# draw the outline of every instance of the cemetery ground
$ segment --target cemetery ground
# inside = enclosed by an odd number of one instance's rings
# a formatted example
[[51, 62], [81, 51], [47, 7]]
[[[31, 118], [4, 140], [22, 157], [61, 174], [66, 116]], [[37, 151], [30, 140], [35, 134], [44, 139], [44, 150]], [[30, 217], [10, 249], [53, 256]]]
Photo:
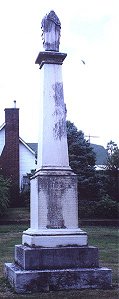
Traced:
[[24, 298], [55, 299], [55, 298], [59, 299], [63, 298], [64, 299], [88, 299], [92, 298], [101, 299], [105, 298], [106, 299], [119, 299], [119, 284], [118, 286], [119, 278], [119, 251], [118, 234], [118, 230], [117, 226], [112, 225], [104, 226], [101, 225], [81, 226], [83, 230], [87, 231], [89, 241], [89, 245], [97, 246], [99, 250], [99, 256], [100, 266], [108, 267], [112, 269], [112, 275], [113, 281], [112, 288], [107, 290], [77, 290], [50, 292], [46, 293], [20, 294], [16, 294], [4, 277], [4, 262], [12, 262], [14, 258], [14, 248], [15, 244], [21, 244], [22, 232], [29, 227], [29, 213], [27, 209], [13, 209], [6, 219], [6, 224], [1, 223], [0, 228], [0, 298], [17, 298], [15, 299]]

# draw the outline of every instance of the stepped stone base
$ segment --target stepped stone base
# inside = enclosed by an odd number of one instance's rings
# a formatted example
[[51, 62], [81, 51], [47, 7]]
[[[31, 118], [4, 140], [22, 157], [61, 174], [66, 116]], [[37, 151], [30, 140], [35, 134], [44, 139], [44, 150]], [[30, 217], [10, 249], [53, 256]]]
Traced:
[[16, 245], [15, 248], [15, 262], [25, 270], [54, 269], [58, 269], [77, 268], [94, 268], [99, 267], [98, 250], [98, 248], [92, 246], [88, 247], [70, 247], [48, 248], [41, 248], [37, 247], [35, 248], [31, 248], [27, 246], [20, 245]]
[[87, 288], [111, 288], [112, 278], [111, 270], [106, 268], [99, 268], [98, 248], [91, 246], [90, 247], [86, 246], [50, 248], [42, 248], [38, 247], [32, 248], [27, 246], [21, 245], [15, 245], [15, 264], [9, 263], [5, 263], [5, 276], [8, 280], [17, 293], [41, 292], [44, 292], [52, 290], [84, 289]]
[[69, 269], [47, 270], [24, 270], [20, 267], [14, 264], [9, 263], [5, 263], [5, 274], [10, 283], [17, 293], [21, 293], [38, 292], [38, 291], [42, 292], [46, 292], [52, 290], [61, 290], [78, 289], [93, 288], [91, 289], [98, 288], [109, 288], [111, 285], [111, 270], [107, 269], [108, 268], [84, 269], [79, 268], [75, 269]]
[[[88, 242], [87, 234], [80, 229], [71, 229], [73, 230], [67, 229], [57, 229], [53, 230], [53, 232], [49, 229], [48, 228], [48, 232], [45, 236], [45, 234], [43, 230], [39, 230], [38, 232], [33, 231], [30, 229], [26, 230], [28, 231], [23, 232], [22, 240], [22, 244], [27, 246], [34, 247], [46, 247], [46, 248], [50, 247], [52, 248], [62, 246], [85, 246], [89, 243]], [[61, 230], [62, 234], [59, 235], [59, 231]], [[50, 231], [51, 231], [51, 235], [50, 236]]]

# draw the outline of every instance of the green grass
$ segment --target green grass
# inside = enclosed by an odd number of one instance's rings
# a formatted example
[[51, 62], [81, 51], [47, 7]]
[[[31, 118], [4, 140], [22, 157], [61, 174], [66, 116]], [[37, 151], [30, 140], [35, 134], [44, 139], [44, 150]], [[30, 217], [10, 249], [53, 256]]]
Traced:
[[88, 227], [84, 227], [89, 237], [89, 245], [96, 246], [98, 247], [99, 251], [99, 256], [100, 266], [104, 266], [112, 269], [113, 279], [113, 285], [117, 285], [117, 284], [119, 281], [119, 246], [118, 231], [117, 227], [108, 227], [94, 226], [90, 226]]
[[63, 291], [44, 293], [40, 293], [21, 295], [16, 294], [12, 289], [7, 281], [5, 280], [3, 270], [4, 272], [4, 263], [13, 261], [14, 257], [14, 244], [21, 244], [21, 239], [23, 230], [27, 229], [28, 225], [1, 225], [0, 228], [0, 298], [17, 298], [15, 299], [23, 298], [32, 299], [30, 298], [49, 299], [62, 299], [60, 298], [67, 299], [88, 299], [92, 298], [97, 299], [119, 299], [118, 280], [118, 260], [119, 248], [118, 239], [117, 234], [118, 236], [118, 231], [116, 227], [87, 226], [81, 228], [87, 232], [89, 239], [89, 245], [97, 246], [99, 248], [100, 266], [104, 266], [112, 269], [113, 281], [113, 285], [112, 289], [108, 290], [89, 290], [73, 291], [75, 290], [67, 291]]

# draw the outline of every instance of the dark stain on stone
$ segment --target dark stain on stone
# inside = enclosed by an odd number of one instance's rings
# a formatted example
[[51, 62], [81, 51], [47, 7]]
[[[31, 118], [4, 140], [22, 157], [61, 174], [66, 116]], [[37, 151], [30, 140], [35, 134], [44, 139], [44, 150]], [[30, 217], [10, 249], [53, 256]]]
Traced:
[[39, 191], [42, 190], [45, 192], [47, 200], [47, 228], [65, 228], [63, 216], [62, 207], [62, 195], [64, 194], [66, 185], [65, 187], [64, 183], [63, 178], [59, 177], [53, 177], [45, 176], [47, 177], [39, 178]]
[[62, 137], [65, 136], [66, 136], [66, 128], [65, 119], [61, 118], [63, 119], [61, 119], [55, 123], [55, 125], [53, 129], [53, 132], [56, 139], [58, 139], [59, 137], [60, 141]]
[[48, 223], [47, 228], [65, 228], [64, 223], [62, 209], [62, 195], [64, 191], [64, 186], [62, 186], [62, 183], [60, 178], [53, 178], [55, 179], [50, 179], [48, 187], [49, 191], [50, 199], [49, 197], [48, 206], [48, 215], [47, 213]]
[[47, 203], [47, 212], [46, 210], [47, 216], [47, 228], [51, 229], [66, 228], [65, 223], [65, 218], [63, 218], [63, 200], [64, 200], [68, 190], [72, 189], [72, 187], [74, 191], [76, 191], [77, 181], [77, 177], [75, 176], [64, 176], [66, 177], [59, 175], [42, 175], [44, 176], [39, 176], [38, 180], [38, 184], [39, 202], [40, 200], [40, 192], [42, 191], [45, 195], [45, 196]]
[[55, 124], [53, 130], [53, 134], [55, 139], [60, 139], [60, 141], [62, 137], [66, 137], [66, 110], [64, 102], [63, 89], [63, 84], [60, 82], [56, 82], [52, 87], [54, 91], [55, 109], [53, 116], [54, 116], [55, 120]]
[[56, 46], [56, 42], [53, 43], [45, 42], [45, 47], [50, 51], [51, 50], [55, 50]]
[[63, 87], [63, 83], [61, 82], [56, 82], [55, 85], [54, 83], [52, 87], [54, 91], [54, 95], [55, 105], [58, 106], [65, 108], [64, 107], [64, 102]]

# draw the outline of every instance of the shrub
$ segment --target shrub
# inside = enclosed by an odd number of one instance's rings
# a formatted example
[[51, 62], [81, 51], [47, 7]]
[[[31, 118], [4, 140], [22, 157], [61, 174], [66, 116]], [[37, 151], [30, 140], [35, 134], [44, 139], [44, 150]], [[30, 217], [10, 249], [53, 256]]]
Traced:
[[9, 193], [10, 207], [14, 208], [19, 207], [19, 187], [18, 183], [16, 183], [12, 181], [11, 180], [10, 190], [9, 188]]
[[106, 195], [98, 202], [97, 203], [96, 209], [95, 211], [95, 215], [99, 218], [109, 218], [111, 219], [118, 218], [118, 211], [119, 213], [118, 207], [119, 207], [117, 202], [113, 200], [108, 196], [110, 195]]
[[22, 190], [20, 193], [19, 197], [20, 201], [19, 199], [20, 202], [20, 205], [21, 207], [25, 207], [30, 208], [30, 190], [29, 189], [27, 190]]
[[118, 218], [119, 214], [119, 206], [117, 202], [113, 200], [107, 195], [105, 195], [100, 201], [96, 201], [84, 200], [79, 201], [79, 218], [83, 218], [92, 219], [96, 218], [97, 219], [111, 219]]
[[0, 176], [0, 216], [4, 215], [6, 212], [9, 205], [9, 194], [10, 184], [10, 180], [8, 179], [4, 179], [3, 176]]
[[95, 218], [95, 214], [96, 202], [94, 201], [86, 200], [82, 200], [80, 201], [79, 199], [79, 218], [85, 218], [89, 219], [91, 218]]

